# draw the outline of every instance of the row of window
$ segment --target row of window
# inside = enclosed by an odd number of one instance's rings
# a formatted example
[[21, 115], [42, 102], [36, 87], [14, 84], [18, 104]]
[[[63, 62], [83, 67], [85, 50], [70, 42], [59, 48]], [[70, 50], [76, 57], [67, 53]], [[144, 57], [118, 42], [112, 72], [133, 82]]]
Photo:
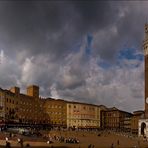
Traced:
[[70, 117], [83, 118], [95, 118], [95, 115], [91, 115], [81, 114], [79, 115], [69, 114], [69, 118]]
[[108, 120], [110, 119], [106, 120], [106, 122], [113, 123], [117, 123], [118, 122], [119, 124], [119, 119], [117, 118], [113, 119]]
[[69, 123], [74, 123], [72, 122], [77, 123], [91, 123], [89, 124], [93, 123], [98, 124], [99, 122], [98, 121], [86, 120], [69, 120]]
[[16, 104], [14, 103], [18, 104], [18, 101], [15, 102], [14, 100], [10, 99], [8, 99], [7, 97], [6, 102], [14, 104]]
[[16, 109], [12, 108], [8, 108], [7, 106], [6, 110], [9, 111], [7, 110], [11, 111], [14, 111]]
[[50, 114], [59, 114], [59, 115], [63, 114], [66, 115], [64, 113], [60, 112], [47, 112]]
[[83, 108], [85, 110], [93, 110], [94, 112], [95, 108], [93, 107], [87, 107], [85, 106], [81, 107], [83, 106], [70, 105], [69, 104], [69, 108], [72, 108], [73, 106], [74, 109], [82, 107], [80, 108]]
[[50, 117], [51, 122], [52, 121], [56, 121], [54, 120], [59, 121], [66, 121], [66, 119], [61, 118], [63, 117], [59, 118], [53, 117], [55, 118]]
[[41, 107], [42, 108], [44, 106], [37, 104], [33, 104], [33, 102], [20, 101], [20, 104], [23, 105], [27, 105], [35, 107]]
[[56, 122], [51, 121], [52, 124], [64, 124], [64, 122], [60, 121], [56, 121], [58, 122], [54, 121]]
[[22, 108], [18, 109], [23, 112], [28, 112], [33, 113], [31, 112], [36, 113], [40, 113], [40, 110], [36, 109], [32, 108], [34, 109], [29, 108], [31, 109]]
[[80, 124], [74, 125], [70, 123], [69, 126], [72, 127], [74, 126], [79, 128], [83, 127], [87, 128], [85, 127], [97, 127], [100, 126], [95, 124], [91, 125], [87, 124], [89, 125], [82, 125]]
[[48, 108], [64, 108], [64, 106], [58, 105], [49, 105]]

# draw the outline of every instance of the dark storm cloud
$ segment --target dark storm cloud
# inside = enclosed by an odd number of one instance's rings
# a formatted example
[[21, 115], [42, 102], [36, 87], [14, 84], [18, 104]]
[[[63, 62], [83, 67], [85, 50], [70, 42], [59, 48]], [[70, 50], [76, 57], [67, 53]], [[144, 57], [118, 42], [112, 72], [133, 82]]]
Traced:
[[[84, 36], [90, 33], [95, 37], [93, 42], [94, 44], [94, 48], [92, 53], [95, 55], [99, 55], [107, 60], [113, 60], [115, 55], [119, 48], [120, 48], [126, 43], [132, 46], [132, 44], [136, 39], [139, 48], [139, 42], [142, 36], [142, 27], [144, 22], [142, 17], [140, 17], [144, 12], [138, 8], [138, 10], [131, 3], [127, 4], [123, 2], [120, 3], [116, 2], [88, 2], [65, 2], [67, 1], [59, 2], [45, 2], [36, 1], [27, 2], [23, 1], [23, 2], [16, 1], [14, 2], [1, 2], [0, 17], [1, 22], [0, 23], [0, 48], [4, 49], [9, 51], [12, 50], [11, 55], [16, 53], [17, 51], [26, 50], [28, 53], [28, 55], [45, 54], [47, 53], [52, 55], [53, 58], [59, 60], [63, 58], [68, 54], [75, 44], [81, 41]], [[116, 29], [117, 33], [115, 34], [110, 28]], [[100, 33], [101, 30], [105, 32]], [[141, 30], [136, 28], [140, 28], [141, 25]]]
[[73, 45], [81, 40], [83, 36], [90, 32], [92, 33], [104, 28], [110, 24], [116, 18], [116, 14], [110, 6], [109, 2], [96, 2], [98, 3], [92, 2], [93, 3], [88, 2], [84, 3], [80, 2], [44, 2], [36, 1], [28, 2], [22, 1], [24, 2], [15, 1], [17, 2], [11, 2], [1, 3], [1, 7], [0, 20], [1, 20], [0, 27], [1, 35], [0, 33], [1, 44], [1, 48], [6, 48], [4, 49], [10, 50], [11, 49], [15, 51], [26, 50], [31, 54], [45, 53], [49, 52], [51, 54], [56, 58], [65, 56], [65, 55], [73, 46]]
[[[67, 1], [20, 1], [9, 1], [5, 2], [0, 2], [0, 51], [4, 51], [5, 60], [0, 66], [0, 82], [3, 87], [8, 87], [11, 85], [17, 85], [22, 88], [33, 83], [41, 86], [41, 95], [74, 100], [85, 102], [95, 103], [113, 106], [114, 105], [128, 110], [129, 108], [132, 110], [139, 106], [141, 107], [141, 99], [143, 96], [143, 73], [140, 72], [143, 70], [143, 61], [127, 59], [120, 59], [121, 65], [115, 65], [119, 59], [116, 59], [121, 49], [133, 47], [135, 48], [134, 53], [141, 51], [141, 47], [143, 36], [143, 28], [148, 10], [145, 3], [136, 2], [134, 3], [130, 2], [96, 1], [91, 2]], [[110, 63], [110, 68], [108, 69], [98, 64], [103, 61], [105, 63]], [[132, 106], [132, 102], [134, 102], [136, 97], [137, 102], [137, 106]], [[89, 44], [88, 38], [89, 34], [91, 37], [91, 44]], [[134, 65], [132, 69], [126, 65]], [[138, 63], [138, 67], [134, 66]], [[136, 87], [134, 90], [132, 86]]]
[[[145, 12], [146, 14], [146, 7], [143, 6], [146, 4], [136, 1], [138, 2], [129, 2], [129, 3], [122, 1], [124, 2], [112, 2], [111, 7], [111, 13], [110, 18], [112, 18], [112, 22], [109, 23], [111, 24], [106, 25], [106, 27], [102, 32], [98, 32], [97, 31], [94, 46], [96, 55], [98, 52], [103, 59], [110, 60], [111, 63], [115, 58], [117, 52], [118, 53], [120, 49], [124, 47], [124, 46], [138, 48], [139, 51], [142, 51], [142, 45], [141, 47], [143, 36], [143, 27], [146, 21]], [[108, 13], [110, 14], [110, 10]], [[105, 18], [108, 19], [108, 17]]]
[[[110, 25], [110, 24], [116, 17], [116, 15], [115, 10], [112, 9], [110, 3], [108, 2], [95, 2], [89, 3], [91, 2], [87, 2], [85, 3], [76, 3], [74, 4], [76, 12], [78, 13], [80, 19], [80, 23], [76, 24], [79, 26], [80, 24], [80, 29], [81, 29], [86, 32], [91, 31], [97, 31], [106, 26]], [[109, 12], [111, 13], [108, 13]]]

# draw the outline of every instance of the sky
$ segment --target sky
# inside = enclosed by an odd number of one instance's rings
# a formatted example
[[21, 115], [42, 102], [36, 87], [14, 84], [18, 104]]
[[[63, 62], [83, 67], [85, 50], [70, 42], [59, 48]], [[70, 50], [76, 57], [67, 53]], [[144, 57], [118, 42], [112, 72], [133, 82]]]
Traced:
[[144, 38], [144, 26], [148, 19], [148, 2], [144, 1], [88, 1], [73, 1], [63, 0], [49, 1], [45, 0], [41, 1], [37, 0], [27, 1], [11, 1], [0, 1], [0, 88], [8, 89], [13, 86], [17, 86], [20, 87], [22, 93], [26, 93], [26, 86], [34, 84], [40, 86], [40, 96], [45, 97], [50, 97], [59, 99], [63, 99], [71, 101], [76, 101], [100, 105], [104, 105], [108, 107], [116, 107], [122, 110], [131, 112], [144, 109], [144, 59], [142, 45]]

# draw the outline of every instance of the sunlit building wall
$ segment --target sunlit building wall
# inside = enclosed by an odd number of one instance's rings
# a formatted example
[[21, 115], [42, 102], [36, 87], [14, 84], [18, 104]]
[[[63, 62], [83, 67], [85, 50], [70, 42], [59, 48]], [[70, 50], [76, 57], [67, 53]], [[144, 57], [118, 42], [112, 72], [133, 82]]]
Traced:
[[81, 103], [77, 102], [67, 102], [67, 127], [76, 128], [99, 128], [100, 126], [100, 110], [99, 106], [94, 105], [90, 104]]

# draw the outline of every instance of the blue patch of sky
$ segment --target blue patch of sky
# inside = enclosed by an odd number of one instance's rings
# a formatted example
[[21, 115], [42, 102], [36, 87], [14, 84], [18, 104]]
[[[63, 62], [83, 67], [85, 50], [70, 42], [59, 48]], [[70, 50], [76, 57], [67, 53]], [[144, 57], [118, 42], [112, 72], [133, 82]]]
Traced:
[[90, 56], [92, 51], [91, 44], [92, 46], [93, 36], [90, 34], [88, 34], [87, 37], [87, 44], [85, 50], [85, 54], [88, 56]]
[[133, 59], [137, 60], [142, 61], [144, 60], [144, 56], [143, 53], [137, 52], [137, 49], [135, 48], [125, 48], [121, 49], [117, 55], [117, 59], [120, 60], [125, 60], [123, 59], [131, 60], [135, 60]]
[[[144, 54], [139, 52], [137, 48], [131, 48], [133, 47], [129, 48], [125, 47], [123, 48], [118, 52], [117, 57], [117, 65], [122, 67], [123, 65], [128, 67], [131, 68], [135, 68], [139, 67], [140, 62], [142, 62], [144, 59]], [[137, 62], [133, 63], [131, 62], [130, 64], [126, 65], [123, 63], [123, 60], [128, 60], [130, 62], [131, 60], [135, 60], [140, 61], [136, 63]]]
[[[98, 61], [98, 65], [103, 68], [106, 69], [108, 69], [116, 65], [117, 66], [123, 67], [122, 66], [124, 65], [125, 67], [125, 65], [123, 61], [124, 60], [130, 60], [128, 61], [133, 60], [137, 60], [142, 62], [144, 60], [144, 56], [143, 53], [137, 52], [139, 51], [135, 48], [122, 48], [117, 54], [115, 61], [116, 61], [115, 64], [108, 62], [110, 61], [104, 60], [102, 59]], [[136, 64], [130, 63], [132, 64], [126, 65], [126, 66], [131, 68], [135, 68], [139, 66], [139, 62], [136, 63], [138, 64], [134, 63]]]

